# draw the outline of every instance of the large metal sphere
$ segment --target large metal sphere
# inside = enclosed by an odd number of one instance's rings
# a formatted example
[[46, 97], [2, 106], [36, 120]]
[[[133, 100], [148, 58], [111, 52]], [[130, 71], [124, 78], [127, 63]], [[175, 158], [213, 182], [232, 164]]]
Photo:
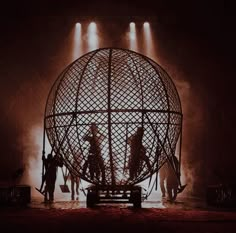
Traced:
[[[56, 152], [62, 156], [67, 167], [74, 174], [89, 182], [96, 184], [102, 184], [101, 174], [95, 174], [93, 178], [90, 171], [86, 166], [91, 149], [89, 140], [86, 140], [86, 135], [91, 137], [91, 125], [97, 125], [100, 151], [104, 172], [106, 184], [134, 184], [144, 180], [160, 168], [167, 156], [175, 152], [176, 144], [180, 134], [182, 121], [181, 105], [177, 91], [170, 77], [157, 63], [143, 55], [126, 49], [112, 48], [104, 48], [90, 52], [71, 63], [61, 74], [55, 82], [48, 96], [45, 114], [45, 128], [50, 143]], [[141, 163], [137, 174], [130, 179], [129, 163], [132, 147], [127, 143], [129, 138], [136, 133], [138, 127], [144, 130], [142, 144], [146, 150], [146, 158], [148, 158], [149, 165], [145, 159]]]

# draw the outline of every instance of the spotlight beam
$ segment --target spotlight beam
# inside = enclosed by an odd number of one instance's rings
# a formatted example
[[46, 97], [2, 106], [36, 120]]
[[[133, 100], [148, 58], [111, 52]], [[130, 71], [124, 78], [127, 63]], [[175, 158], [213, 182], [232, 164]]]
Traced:
[[134, 22], [131, 22], [129, 26], [130, 26], [129, 37], [129, 43], [130, 43], [129, 47], [132, 51], [133, 50], [137, 51], [137, 38], [136, 31], [136, 27]]
[[152, 36], [150, 24], [147, 22], [146, 21], [143, 25], [144, 39], [144, 45], [145, 53], [148, 55], [146, 56], [155, 57], [154, 54], [155, 56], [154, 46]]
[[88, 45], [89, 51], [93, 50], [98, 49], [99, 41], [98, 35], [97, 32], [97, 26], [95, 22], [91, 22], [88, 26], [87, 32], [88, 36]]
[[82, 37], [82, 25], [80, 23], [76, 23], [75, 27], [73, 43], [73, 47], [72, 58], [74, 60], [78, 58], [81, 54], [83, 54], [84, 50], [83, 52]]

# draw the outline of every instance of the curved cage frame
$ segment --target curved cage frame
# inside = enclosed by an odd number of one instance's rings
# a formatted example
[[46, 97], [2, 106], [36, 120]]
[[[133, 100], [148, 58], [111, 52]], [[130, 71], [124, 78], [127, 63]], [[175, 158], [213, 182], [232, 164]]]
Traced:
[[[66, 67], [56, 80], [49, 93], [46, 104], [44, 120], [44, 149], [45, 147], [45, 134], [46, 134], [54, 152], [62, 157], [65, 165], [71, 173], [93, 184], [100, 184], [104, 182], [101, 178], [102, 168], [91, 177], [91, 171], [84, 168], [90, 152], [90, 144], [84, 139], [86, 135], [91, 135], [90, 128], [92, 124], [96, 123], [98, 130], [98, 137], [103, 138], [100, 142], [101, 155], [103, 162], [105, 184], [114, 185], [131, 185], [136, 184], [146, 179], [159, 170], [162, 165], [175, 154], [177, 143], [179, 139], [179, 161], [181, 157], [182, 119], [182, 111], [180, 99], [175, 85], [165, 70], [153, 60], [139, 53], [127, 49], [115, 48], [101, 48], [85, 54]], [[142, 144], [146, 150], [146, 156], [149, 160], [149, 164], [144, 160], [140, 162], [139, 171], [131, 180], [129, 165], [131, 150], [128, 140], [136, 132], [138, 128], [142, 128], [144, 132], [142, 140]]]

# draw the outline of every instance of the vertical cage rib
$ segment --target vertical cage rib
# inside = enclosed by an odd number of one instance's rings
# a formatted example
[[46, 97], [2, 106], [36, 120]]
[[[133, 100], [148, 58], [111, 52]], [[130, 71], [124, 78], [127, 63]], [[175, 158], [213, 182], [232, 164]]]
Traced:
[[109, 56], [108, 73], [108, 135], [109, 151], [110, 163], [111, 177], [111, 181], [112, 185], [115, 185], [115, 180], [114, 171], [113, 162], [112, 145], [112, 141], [111, 124], [111, 74], [112, 56], [112, 49], [110, 49], [109, 52]]

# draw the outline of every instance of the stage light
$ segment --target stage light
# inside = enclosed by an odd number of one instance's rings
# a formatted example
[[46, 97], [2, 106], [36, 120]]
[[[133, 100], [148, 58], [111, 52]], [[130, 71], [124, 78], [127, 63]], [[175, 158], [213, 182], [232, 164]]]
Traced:
[[81, 23], [76, 23], [75, 26], [74, 33], [73, 46], [73, 50], [72, 55], [73, 53], [72, 59], [74, 60], [76, 59], [83, 54], [82, 37], [82, 27]]
[[131, 28], [135, 28], [135, 23], [133, 22], [131, 22], [130, 25]]
[[146, 21], [143, 25], [144, 39], [144, 47], [146, 55], [149, 56], [153, 58], [155, 53], [154, 48], [152, 36], [150, 24], [147, 22]]
[[89, 29], [91, 32], [96, 31], [96, 23], [95, 22], [91, 22], [89, 25]]
[[145, 29], [148, 29], [150, 26], [151, 25], [147, 22], [143, 22], [145, 23], [143, 25]]
[[130, 46], [129, 46], [131, 50], [136, 50], [137, 52], [137, 40], [135, 23], [133, 22], [130, 23], [130, 27], [129, 38]]
[[76, 23], [76, 28], [81, 28], [81, 24], [80, 23]]
[[97, 30], [97, 26], [95, 22], [91, 22], [88, 27], [88, 47], [90, 51], [98, 48], [98, 41], [99, 43], [98, 39]]

